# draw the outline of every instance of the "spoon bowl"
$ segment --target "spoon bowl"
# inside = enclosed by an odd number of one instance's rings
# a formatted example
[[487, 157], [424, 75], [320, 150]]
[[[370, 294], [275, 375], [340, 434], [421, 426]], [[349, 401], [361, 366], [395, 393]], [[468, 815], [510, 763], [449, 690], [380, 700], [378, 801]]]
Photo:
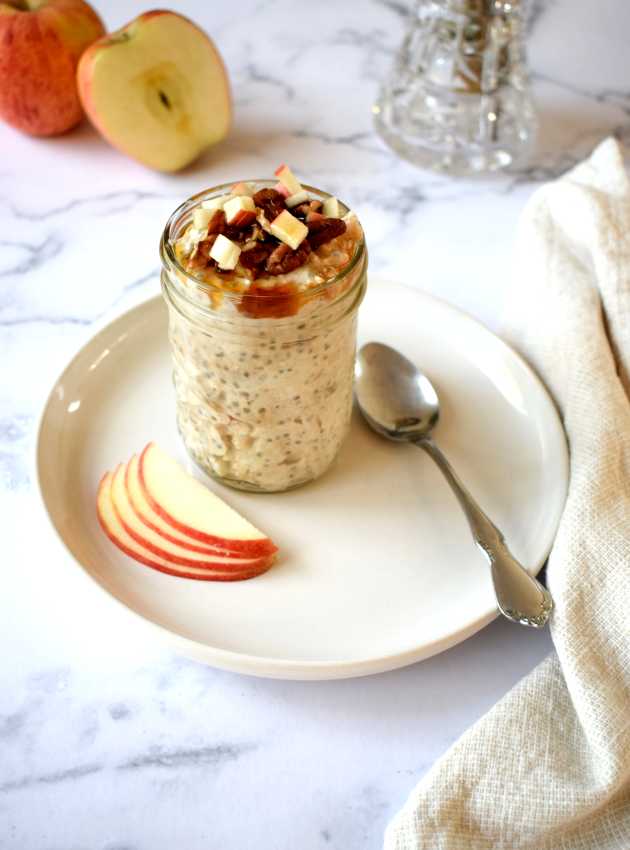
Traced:
[[392, 440], [399, 441], [411, 441], [429, 434], [439, 420], [439, 401], [436, 391], [427, 377], [417, 370], [411, 362], [396, 350], [377, 342], [372, 342], [363, 346], [358, 354], [355, 365], [355, 393], [363, 415], [375, 431]]

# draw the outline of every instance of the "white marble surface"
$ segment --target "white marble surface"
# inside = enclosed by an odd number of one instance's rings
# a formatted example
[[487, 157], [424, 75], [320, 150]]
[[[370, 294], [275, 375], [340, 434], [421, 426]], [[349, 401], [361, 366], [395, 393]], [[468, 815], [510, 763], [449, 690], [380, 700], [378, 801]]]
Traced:
[[[311, 182], [336, 191], [356, 209], [367, 230], [372, 270], [436, 292], [496, 327], [509, 275], [510, 248], [519, 211], [537, 183], [560, 173], [611, 132], [630, 141], [630, 86], [626, 63], [630, 8], [616, 0], [536, 0], [530, 51], [542, 121], [540, 148], [530, 168], [512, 176], [456, 182], [417, 170], [393, 157], [371, 133], [370, 104], [402, 31], [405, 3], [394, 0], [304, 3], [276, 0], [205, 4], [189, 1], [177, 7], [204, 25], [219, 45], [231, 73], [237, 118], [231, 138], [180, 176], [152, 174], [111, 149], [86, 125], [59, 140], [31, 140], [0, 126], [0, 504], [3, 546], [0, 633], [0, 847], [24, 850], [292, 849], [369, 850], [380, 846], [383, 827], [414, 784], [448, 745], [550, 650], [550, 638], [498, 622], [464, 644], [432, 660], [393, 673], [346, 682], [302, 683], [255, 680], [202, 667], [156, 645], [84, 578], [53, 539], [34, 496], [31, 464], [36, 416], [51, 383], [69, 356], [101, 323], [157, 291], [157, 241], [163, 221], [177, 202], [202, 186], [234, 178], [263, 175], [284, 159]], [[108, 27], [116, 27], [144, 9], [139, 0], [100, 3]]]

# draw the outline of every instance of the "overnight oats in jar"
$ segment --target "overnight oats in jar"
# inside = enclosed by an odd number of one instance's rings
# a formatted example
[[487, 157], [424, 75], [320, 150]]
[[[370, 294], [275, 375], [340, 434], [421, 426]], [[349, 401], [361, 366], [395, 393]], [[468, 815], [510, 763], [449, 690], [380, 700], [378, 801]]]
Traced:
[[362, 229], [354, 213], [327, 193], [301, 185], [285, 165], [277, 170], [278, 181], [258, 180], [214, 187], [189, 199], [176, 210], [167, 223], [161, 242], [162, 290], [169, 309], [169, 326], [178, 427], [188, 453], [203, 471], [229, 486], [257, 492], [276, 492], [296, 487], [320, 476], [333, 462], [350, 427], [357, 312], [366, 288], [367, 256]]

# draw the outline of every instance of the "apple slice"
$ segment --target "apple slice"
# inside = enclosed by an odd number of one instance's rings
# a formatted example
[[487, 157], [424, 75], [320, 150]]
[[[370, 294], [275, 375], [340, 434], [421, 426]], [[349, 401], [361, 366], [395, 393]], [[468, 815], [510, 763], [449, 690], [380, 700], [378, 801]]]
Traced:
[[177, 171], [192, 162], [205, 148], [222, 140], [228, 132], [231, 120], [231, 100], [225, 68], [215, 46], [206, 34], [187, 18], [172, 11], [156, 10], [144, 13], [119, 30], [98, 40], [84, 52], [78, 65], [77, 78], [80, 100], [90, 120], [111, 144], [146, 165], [161, 171]]
[[276, 177], [278, 177], [279, 181], [287, 190], [289, 195], [293, 195], [304, 190], [301, 184], [286, 164], [282, 164], [274, 173]]
[[139, 478], [145, 497], [153, 509], [171, 526], [199, 541], [224, 547], [233, 552], [240, 552], [249, 557], [264, 557], [278, 551], [274, 543], [185, 470], [154, 443], [149, 443], [142, 452], [139, 462]]
[[155, 554], [141, 546], [127, 533], [119, 521], [115, 511], [111, 495], [111, 488], [113, 477], [111, 473], [106, 473], [99, 485], [97, 497], [97, 516], [102, 529], [112, 542], [124, 553], [135, 560], [158, 571], [175, 576], [207, 581], [234, 581], [252, 578], [266, 571], [267, 567], [252, 569], [233, 570], [211, 569], [179, 566]]
[[297, 248], [308, 234], [308, 229], [305, 224], [295, 217], [287, 210], [283, 210], [270, 224], [269, 231], [275, 236], [294, 250], [298, 249]]
[[229, 195], [223, 195], [202, 201], [200, 206], [204, 209], [211, 210], [215, 213], [218, 209], [222, 209], [224, 205], [230, 197]]
[[218, 545], [208, 544], [203, 544], [167, 523], [159, 514], [155, 512], [146, 498], [139, 479], [139, 457], [135, 454], [125, 467], [125, 486], [130, 504], [139, 520], [163, 538], [188, 550], [204, 554], [208, 556], [213, 554], [231, 558], [238, 558], [242, 556]]
[[237, 196], [227, 201], [224, 206], [224, 210], [227, 224], [239, 227], [244, 227], [253, 222], [256, 218], [256, 208], [252, 197], [245, 195], [241, 196]]
[[226, 270], [232, 270], [236, 267], [241, 251], [240, 246], [222, 234], [219, 234], [211, 248], [209, 256], [216, 261], [220, 268]]
[[306, 190], [301, 191], [289, 196], [285, 198], [285, 203], [288, 208], [292, 208], [302, 203], [307, 202], [309, 198], [308, 194]]
[[326, 198], [323, 204], [322, 212], [324, 217], [336, 218], [340, 217], [339, 203], [337, 198], [331, 196], [331, 197]]
[[280, 181], [272, 188], [280, 194], [286, 199], [290, 195], [290, 191]]
[[231, 188], [230, 193], [233, 196], [252, 196], [255, 190], [253, 185], [248, 182], [238, 182]]
[[145, 549], [165, 560], [180, 566], [202, 567], [207, 569], [239, 572], [247, 569], [268, 568], [273, 561], [274, 555], [263, 558], [238, 558], [212, 553], [197, 553], [165, 539], [156, 532], [145, 526], [137, 516], [130, 502], [125, 485], [126, 464], [121, 464], [114, 472], [111, 485], [111, 497], [117, 518], [129, 536], [137, 543]]

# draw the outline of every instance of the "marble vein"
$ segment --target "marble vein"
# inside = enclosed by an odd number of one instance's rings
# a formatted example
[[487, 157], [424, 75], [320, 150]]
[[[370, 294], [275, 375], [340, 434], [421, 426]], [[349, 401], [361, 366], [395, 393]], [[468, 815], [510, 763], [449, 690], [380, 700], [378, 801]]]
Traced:
[[60, 783], [69, 782], [89, 776], [104, 770], [102, 764], [89, 763], [70, 768], [34, 776], [28, 776], [0, 784], [0, 793], [6, 793], [14, 791], [27, 789], [33, 786], [44, 785], [52, 785]]
[[24, 275], [29, 273], [60, 254], [63, 249], [63, 243], [57, 236], [50, 235], [39, 243], [31, 243], [19, 241], [0, 240], [0, 254], [3, 248], [10, 248], [17, 249], [25, 254], [24, 260], [11, 267], [0, 270], [0, 278], [9, 277], [15, 275]]
[[255, 63], [250, 62], [245, 66], [244, 73], [244, 81], [264, 84], [281, 90], [288, 100], [293, 100], [296, 94], [293, 86], [280, 77], [274, 76], [267, 72], [263, 72]]
[[[167, 769], [176, 771], [181, 769], [198, 767], [216, 769], [228, 763], [233, 762], [257, 748], [252, 744], [221, 744], [189, 748], [172, 748], [152, 747], [148, 752], [135, 755], [115, 765], [113, 770], [120, 772], [136, 771], [151, 768]], [[0, 793], [4, 794], [15, 791], [20, 791], [34, 786], [49, 785], [75, 781], [108, 769], [107, 764], [92, 762], [55, 771], [33, 775], [29, 775], [0, 784]]]
[[187, 766], [204, 766], [217, 767], [229, 762], [235, 761], [255, 748], [252, 744], [224, 744], [213, 746], [204, 746], [196, 748], [168, 750], [156, 747], [147, 753], [138, 755], [117, 766], [117, 770], [134, 770], [153, 767], [172, 769]]
[[12, 318], [0, 318], [0, 328], [11, 328], [26, 325], [41, 324], [53, 326], [68, 325], [89, 326], [99, 321], [109, 314], [129, 293], [139, 288], [159, 275], [159, 268], [155, 268], [125, 285], [107, 307], [96, 314], [89, 317], [65, 316], [53, 316], [42, 314], [20, 316]]
[[66, 214], [90, 205], [113, 204], [113, 206], [101, 211], [101, 214], [109, 214], [127, 211], [141, 201], [159, 199], [167, 199], [174, 196], [170, 194], [143, 190], [123, 190], [70, 199], [66, 203], [41, 210], [29, 210], [17, 204], [6, 197], [0, 197], [0, 204], [6, 208], [14, 218], [30, 222], [40, 222]]

